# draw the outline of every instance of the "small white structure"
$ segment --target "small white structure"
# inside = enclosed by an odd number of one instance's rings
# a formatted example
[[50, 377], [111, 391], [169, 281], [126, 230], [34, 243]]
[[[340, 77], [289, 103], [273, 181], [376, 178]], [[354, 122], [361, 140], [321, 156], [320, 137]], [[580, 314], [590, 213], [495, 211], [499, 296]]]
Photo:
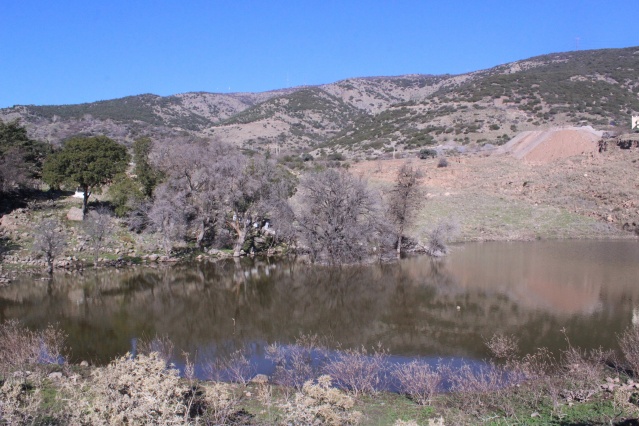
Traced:
[[631, 123], [631, 129], [634, 130], [639, 130], [639, 116], [632, 116]]
[[76, 198], [83, 199], [84, 195], [84, 193], [79, 187], [77, 190], [76, 188], [75, 195], [74, 193], [73, 198]]

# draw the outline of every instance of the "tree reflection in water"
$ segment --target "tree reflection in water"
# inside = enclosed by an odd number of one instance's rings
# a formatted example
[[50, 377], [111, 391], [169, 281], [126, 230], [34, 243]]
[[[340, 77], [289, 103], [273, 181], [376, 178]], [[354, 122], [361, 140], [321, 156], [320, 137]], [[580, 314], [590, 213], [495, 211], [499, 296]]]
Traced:
[[[421, 257], [408, 258], [396, 263], [336, 268], [305, 265], [288, 261], [239, 259], [215, 263], [197, 263], [168, 267], [89, 271], [82, 274], [55, 275], [47, 293], [47, 282], [24, 276], [12, 286], [0, 289], [0, 319], [18, 318], [32, 328], [42, 328], [49, 323], [57, 323], [67, 333], [73, 359], [103, 363], [131, 349], [131, 339], [167, 335], [176, 346], [175, 353], [190, 352], [200, 359], [226, 356], [242, 348], [256, 365], [266, 364], [265, 349], [270, 343], [292, 344], [301, 333], [331, 337], [334, 350], [337, 344], [347, 348], [370, 347], [380, 342], [394, 357], [454, 357], [479, 360], [488, 356], [481, 341], [496, 332], [518, 335], [523, 350], [530, 351], [544, 345], [554, 350], [565, 347], [560, 330], [566, 327], [574, 346], [616, 348], [616, 335], [631, 323], [632, 307], [639, 302], [639, 290], [633, 281], [639, 271], [632, 262], [598, 263], [591, 259], [593, 248], [585, 243], [566, 242], [572, 251], [557, 243], [470, 245], [459, 248], [445, 261]], [[606, 245], [601, 250], [622, 252], [628, 257], [638, 259], [639, 250], [619, 241], [621, 247]]]

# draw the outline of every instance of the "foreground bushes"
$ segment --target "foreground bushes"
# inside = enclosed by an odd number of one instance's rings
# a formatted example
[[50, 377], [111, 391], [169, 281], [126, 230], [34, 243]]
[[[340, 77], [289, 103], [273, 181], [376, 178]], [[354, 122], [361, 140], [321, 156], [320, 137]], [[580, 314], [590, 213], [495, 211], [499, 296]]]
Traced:
[[[544, 348], [520, 357], [516, 340], [509, 336], [495, 336], [485, 341], [495, 360], [480, 365], [465, 364], [455, 367], [441, 362], [435, 365], [420, 361], [392, 365], [386, 352], [378, 348], [369, 351], [363, 348], [336, 353], [328, 350], [316, 336], [304, 336], [288, 348], [275, 345], [268, 350], [277, 365], [274, 377], [251, 383], [244, 376], [251, 373], [235, 365], [246, 365], [238, 353], [210, 368], [238, 383], [200, 382], [193, 377], [194, 367], [187, 361], [183, 377], [166, 360], [173, 347], [166, 339], [139, 345], [151, 352], [124, 356], [103, 367], [93, 368], [66, 365], [62, 356], [64, 335], [52, 327], [40, 332], [28, 331], [15, 322], [0, 324], [0, 336], [4, 345], [0, 345], [0, 424], [67, 424], [71, 425], [150, 424], [197, 424], [208, 425], [233, 424], [342, 425], [364, 423], [384, 413], [392, 424], [443, 424], [442, 415], [446, 424], [480, 424], [491, 418], [491, 424], [528, 424], [527, 419], [536, 424], [616, 424], [639, 416], [639, 383], [634, 382], [639, 375], [635, 365], [639, 334], [635, 328], [630, 328], [619, 337], [623, 357], [601, 350], [582, 351], [569, 345], [557, 359]], [[405, 397], [380, 391], [380, 385], [389, 381]], [[158, 346], [165, 350], [164, 356], [154, 351]]]

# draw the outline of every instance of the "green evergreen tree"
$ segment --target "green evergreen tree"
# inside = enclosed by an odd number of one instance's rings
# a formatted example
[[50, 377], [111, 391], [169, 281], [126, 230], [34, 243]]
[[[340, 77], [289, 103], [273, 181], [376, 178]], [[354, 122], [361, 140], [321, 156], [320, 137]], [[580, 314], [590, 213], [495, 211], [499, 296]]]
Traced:
[[80, 187], [83, 192], [83, 214], [87, 213], [87, 203], [91, 192], [110, 182], [118, 173], [122, 173], [126, 170], [130, 157], [125, 147], [105, 136], [97, 136], [95, 137], [75, 137], [66, 141], [61, 149], [47, 158], [43, 167], [43, 180], [50, 185], [56, 187], [63, 185]]
[[142, 191], [145, 196], [150, 198], [161, 177], [159, 172], [149, 163], [149, 155], [152, 149], [153, 143], [150, 138], [141, 138], [134, 141], [133, 148], [133, 158], [135, 165], [134, 172], [137, 177], [138, 182], [142, 185]]

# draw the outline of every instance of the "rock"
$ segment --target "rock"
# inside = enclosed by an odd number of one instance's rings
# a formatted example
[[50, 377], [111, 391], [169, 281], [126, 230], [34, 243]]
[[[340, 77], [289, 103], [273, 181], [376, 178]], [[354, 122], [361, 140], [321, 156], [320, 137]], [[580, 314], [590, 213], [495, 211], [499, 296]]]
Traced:
[[67, 214], [67, 219], [71, 221], [83, 221], [83, 218], [82, 209], [76, 207], [72, 207]]
[[159, 257], [160, 256], [156, 254], [152, 254], [148, 256], [148, 260], [152, 262], [154, 262], [158, 261]]
[[62, 379], [63, 375], [61, 372], [53, 372], [48, 375], [48, 378], [54, 380], [58, 380]]
[[263, 374], [257, 374], [257, 375], [253, 377], [250, 381], [250, 383], [257, 384], [264, 384], [268, 383], [269, 379], [269, 378], [267, 375]]
[[80, 366], [87, 367], [89, 366], [89, 363], [85, 360], [83, 360], [80, 364]]

